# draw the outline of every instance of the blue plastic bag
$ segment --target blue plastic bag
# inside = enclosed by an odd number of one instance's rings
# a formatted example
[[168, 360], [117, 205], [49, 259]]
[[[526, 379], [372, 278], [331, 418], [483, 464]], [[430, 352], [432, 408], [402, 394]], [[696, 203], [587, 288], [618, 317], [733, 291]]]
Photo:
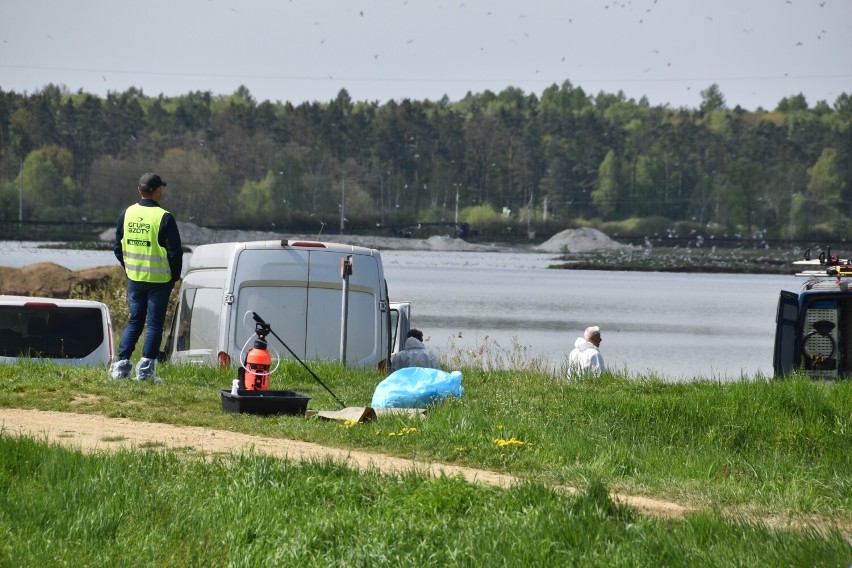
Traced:
[[396, 371], [387, 377], [376, 387], [371, 404], [372, 408], [424, 408], [428, 405], [443, 401], [446, 396], [451, 395], [459, 398], [463, 395], [462, 376], [460, 371], [447, 372], [437, 369], [414, 367], [408, 367]]

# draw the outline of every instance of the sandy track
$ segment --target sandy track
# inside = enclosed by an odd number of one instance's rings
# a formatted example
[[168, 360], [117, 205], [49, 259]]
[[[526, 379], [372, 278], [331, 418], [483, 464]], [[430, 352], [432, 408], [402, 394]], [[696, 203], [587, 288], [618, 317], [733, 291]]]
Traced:
[[[143, 422], [93, 415], [48, 411], [2, 408], [0, 412], [0, 428], [8, 434], [34, 437], [90, 453], [126, 449], [158, 447], [193, 452], [202, 455], [243, 452], [250, 449], [257, 453], [294, 460], [319, 461], [329, 459], [355, 469], [396, 473], [410, 471], [422, 472], [434, 476], [461, 476], [469, 482], [508, 487], [520, 481], [517, 477], [486, 470], [393, 457], [380, 454], [327, 447], [317, 444], [293, 440], [256, 436], [227, 431], [196, 427]], [[665, 518], [678, 518], [693, 509], [679, 504], [637, 496], [613, 494], [614, 499], [634, 507], [642, 513]], [[576, 488], [562, 487], [566, 492], [575, 493]]]
[[[470, 482], [504, 487], [508, 487], [520, 481], [517, 477], [486, 470], [394, 457], [381, 454], [328, 447], [317, 444], [287, 439], [264, 437], [207, 428], [135, 421], [97, 415], [35, 410], [0, 408], [0, 431], [13, 435], [33, 437], [89, 453], [114, 451], [121, 448], [130, 449], [159, 448], [176, 450], [200, 456], [251, 451], [260, 454], [293, 460], [320, 461], [328, 459], [354, 469], [387, 473], [414, 471], [435, 476], [460, 476]], [[682, 504], [639, 496], [611, 493], [613, 500], [629, 505], [642, 514], [669, 519], [677, 519], [697, 509]], [[823, 518], [803, 519], [761, 518], [746, 514], [749, 521], [780, 529], [815, 529], [819, 531], [838, 529], [852, 544], [852, 523]], [[559, 485], [560, 490], [574, 494], [578, 489]], [[728, 512], [729, 517], [743, 517], [742, 513]]]

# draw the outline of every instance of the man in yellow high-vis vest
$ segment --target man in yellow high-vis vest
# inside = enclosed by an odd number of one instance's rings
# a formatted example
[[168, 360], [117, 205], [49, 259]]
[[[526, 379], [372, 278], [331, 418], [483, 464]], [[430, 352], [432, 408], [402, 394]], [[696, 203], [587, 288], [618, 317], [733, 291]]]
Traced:
[[124, 268], [128, 279], [128, 291], [129, 319], [120, 341], [117, 360], [110, 368], [111, 377], [117, 379], [128, 378], [133, 368], [131, 357], [145, 327], [146, 329], [141, 357], [135, 368], [135, 380], [162, 382], [155, 372], [170, 295], [182, 272], [182, 243], [175, 218], [159, 204], [166, 184], [158, 174], [146, 173], [141, 177], [138, 187], [140, 198], [139, 202], [127, 208], [120, 216], [117, 223], [114, 253]]

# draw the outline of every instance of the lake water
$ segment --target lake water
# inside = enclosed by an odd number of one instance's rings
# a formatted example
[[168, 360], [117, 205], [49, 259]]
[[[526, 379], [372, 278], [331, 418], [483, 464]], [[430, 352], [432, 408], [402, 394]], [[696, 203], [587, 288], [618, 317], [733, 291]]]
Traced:
[[[798, 290], [800, 283], [794, 276], [551, 270], [546, 267], [556, 259], [554, 254], [499, 252], [382, 251], [391, 300], [412, 302], [412, 324], [424, 331], [428, 346], [440, 354], [463, 355], [467, 360], [506, 363], [511, 354], [541, 359], [558, 370], [585, 326], [600, 325], [602, 333], [601, 351], [609, 368], [627, 369], [633, 375], [652, 372], [671, 380], [699, 377], [723, 379], [772, 375], [775, 310], [780, 289]], [[0, 265], [17, 267], [46, 260], [73, 269], [115, 264], [111, 251], [73, 251], [37, 248], [40, 243], [1, 242]]]

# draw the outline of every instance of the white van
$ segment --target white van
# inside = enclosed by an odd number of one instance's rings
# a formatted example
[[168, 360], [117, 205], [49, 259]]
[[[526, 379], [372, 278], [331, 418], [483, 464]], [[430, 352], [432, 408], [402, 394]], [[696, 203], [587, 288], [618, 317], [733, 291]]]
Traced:
[[107, 306], [100, 302], [77, 299], [63, 299], [0, 295], [0, 363], [13, 363], [22, 358], [35, 358], [59, 364], [76, 365], [97, 365], [109, 367], [113, 359], [113, 332], [110, 314]]
[[[291, 357], [287, 347], [302, 360], [340, 360], [345, 353], [345, 364], [361, 368], [368, 367], [385, 368], [394, 349], [408, 331], [409, 304], [390, 306], [380, 251], [363, 247], [324, 242], [276, 240], [199, 245], [191, 255], [181, 286], [178, 304], [166, 344], [165, 358], [177, 363], [219, 364], [223, 366], [239, 366], [244, 347], [255, 331], [254, 312], [267, 322], [286, 347], [272, 333], [267, 337], [270, 347], [282, 357]], [[343, 293], [346, 288], [348, 292], [345, 346], [341, 335], [344, 308]], [[350, 258], [352, 269], [345, 286], [342, 263]]]

